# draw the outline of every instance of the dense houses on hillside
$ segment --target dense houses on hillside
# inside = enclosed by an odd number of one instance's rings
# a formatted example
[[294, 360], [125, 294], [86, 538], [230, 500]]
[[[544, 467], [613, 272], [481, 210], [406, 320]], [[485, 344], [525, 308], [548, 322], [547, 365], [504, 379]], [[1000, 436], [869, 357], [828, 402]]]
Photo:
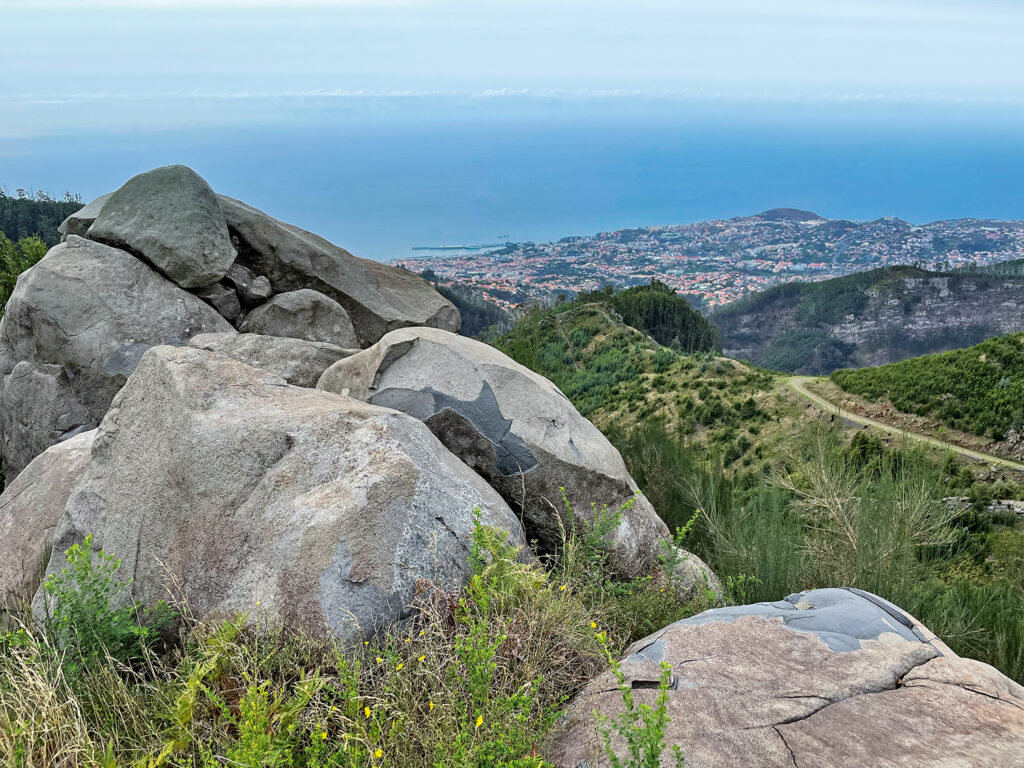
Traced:
[[541, 297], [556, 292], [576, 292], [594, 289], [610, 283], [627, 287], [656, 278], [708, 305], [725, 303], [779, 283], [800, 280], [819, 280], [876, 267], [898, 264], [917, 264], [932, 269], [954, 268], [1024, 258], [1024, 222], [965, 219], [944, 221], [918, 226], [891, 217], [865, 223], [824, 219], [807, 212], [783, 209], [748, 217], [671, 226], [628, 229], [585, 237], [569, 237], [549, 244], [517, 243], [495, 250], [469, 255], [446, 255], [401, 261], [402, 265], [417, 272], [430, 268], [443, 281], [457, 281], [475, 285], [503, 306], [515, 302], [517, 296]]

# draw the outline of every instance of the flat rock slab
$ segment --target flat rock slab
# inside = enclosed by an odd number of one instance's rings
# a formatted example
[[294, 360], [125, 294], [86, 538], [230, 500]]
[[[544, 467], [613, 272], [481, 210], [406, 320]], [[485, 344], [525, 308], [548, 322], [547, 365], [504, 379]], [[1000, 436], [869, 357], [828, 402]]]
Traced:
[[[921, 766], [1009, 768], [1021, 765], [1024, 748], [1024, 689], [988, 665], [956, 656], [913, 618], [876, 596], [854, 590], [822, 589], [790, 596], [779, 602], [712, 610], [671, 625], [631, 646], [621, 666], [638, 702], [653, 704], [662, 661], [672, 665], [673, 680], [668, 700], [667, 744], [681, 746], [688, 768], [841, 768], [877, 766], [916, 768]], [[621, 711], [621, 695], [610, 672], [595, 679], [573, 702], [563, 728], [549, 748], [549, 759], [560, 768], [608, 766], [601, 752], [593, 710], [612, 716]]]
[[0, 453], [8, 482], [40, 452], [72, 433], [97, 426], [113, 398], [148, 347], [157, 344], [185, 345], [196, 334], [207, 332], [235, 332], [229, 323], [201, 299], [182, 289], [127, 252], [71, 235], [66, 242], [53, 247], [40, 262], [19, 277], [0, 324]]
[[193, 616], [214, 619], [247, 612], [251, 621], [331, 635], [349, 644], [386, 625], [405, 618], [418, 588], [431, 583], [445, 590], [458, 590], [471, 573], [468, 560], [474, 508], [479, 508], [481, 523], [509, 531], [512, 544], [525, 543], [518, 519], [496, 493], [441, 445], [422, 423], [406, 415], [314, 389], [294, 387], [272, 374], [202, 349], [159, 346], [148, 350], [100, 425], [89, 466], [77, 484], [56, 531], [51, 572], [61, 566], [61, 552], [93, 533], [93, 546], [123, 559], [119, 573], [133, 578], [133, 598], [148, 606], [172, 592], [186, 601]]
[[96, 431], [92, 429], [52, 446], [37, 457], [5, 488], [0, 498], [0, 613], [5, 607], [16, 608], [20, 603], [30, 601], [46, 564], [53, 541], [54, 530], [76, 482], [88, 464]]
[[528, 536], [538, 539], [544, 552], [558, 549], [564, 529], [570, 525], [560, 489], [564, 487], [578, 520], [594, 522], [593, 502], [615, 510], [633, 499], [622, 511], [622, 521], [610, 535], [613, 564], [621, 574], [633, 576], [652, 572], [659, 552], [658, 541], [669, 533], [646, 498], [640, 495], [619, 453], [594, 425], [580, 415], [561, 391], [550, 382], [488, 345], [444, 330], [420, 327], [392, 331], [371, 348], [335, 363], [322, 377], [317, 387], [405, 412], [425, 422], [441, 442], [499, 491], [513, 509], [522, 511]]
[[88, 238], [128, 251], [144, 259], [181, 287], [192, 289], [210, 285], [223, 278], [235, 258], [225, 218], [215, 193], [199, 175], [185, 166], [173, 165], [148, 171], [129, 180], [103, 203], [87, 233]]
[[252, 333], [216, 333], [199, 335], [190, 340], [189, 345], [223, 355], [275, 374], [294, 386], [313, 388], [325, 370], [339, 360], [356, 353], [359, 349], [347, 349], [323, 342], [316, 342], [277, 336], [269, 336]]
[[426, 281], [410, 272], [369, 260], [358, 258], [347, 251], [314, 234], [277, 220], [237, 200], [221, 195], [220, 200], [238, 255], [238, 262], [256, 274], [267, 277], [275, 291], [290, 291], [306, 288], [314, 289], [339, 302], [348, 312], [362, 347], [373, 344], [389, 331], [403, 327], [420, 325], [458, 331], [461, 321], [458, 310]]

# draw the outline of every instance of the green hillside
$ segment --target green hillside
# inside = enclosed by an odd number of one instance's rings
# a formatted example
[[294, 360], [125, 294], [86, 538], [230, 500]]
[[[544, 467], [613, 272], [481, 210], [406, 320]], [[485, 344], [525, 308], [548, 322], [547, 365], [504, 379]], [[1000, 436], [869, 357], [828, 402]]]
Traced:
[[987, 340], [972, 347], [905, 360], [894, 364], [855, 370], [841, 370], [833, 373], [830, 379], [844, 390], [874, 400], [887, 400], [898, 410], [938, 419], [948, 427], [1001, 440], [1010, 429], [1020, 431], [1024, 424], [1024, 333], [1016, 333]]
[[[743, 602], [778, 599], [779, 595], [836, 583], [861, 587], [894, 601], [926, 623], [960, 653], [990, 662], [1017, 679], [1024, 679], [1024, 531], [1014, 517], [994, 517], [985, 509], [993, 498], [1021, 498], [1023, 489], [1015, 482], [983, 479], [951, 456], [886, 442], [865, 432], [853, 432], [808, 415], [802, 403], [790, 400], [776, 375], [712, 353], [685, 354], [666, 348], [625, 322], [608, 305], [580, 300], [545, 310], [534, 310], [492, 344], [552, 381], [617, 445], [633, 477], [671, 529], [683, 525], [701, 509], [687, 545], [708, 562], [728, 585], [731, 598]], [[951, 508], [944, 498], [965, 497], [964, 507]], [[852, 530], [852, 539], [832, 534]]]

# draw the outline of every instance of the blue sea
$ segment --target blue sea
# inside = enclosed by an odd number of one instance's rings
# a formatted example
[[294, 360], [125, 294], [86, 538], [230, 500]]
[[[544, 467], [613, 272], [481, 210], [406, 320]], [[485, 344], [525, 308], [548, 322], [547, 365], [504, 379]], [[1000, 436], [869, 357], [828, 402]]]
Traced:
[[414, 256], [412, 246], [552, 239], [634, 226], [681, 223], [751, 214], [772, 207], [801, 207], [829, 217], [857, 219], [897, 216], [915, 223], [963, 217], [1024, 219], [1024, 135], [1020, 119], [946, 107], [908, 115], [905, 110], [841, 108], [826, 112], [805, 105], [697, 110], [681, 105], [652, 108], [627, 102], [580, 106], [561, 104], [519, 109], [516, 103], [447, 111], [437, 105], [352, 119], [339, 108], [282, 108], [286, 115], [192, 126], [77, 129], [66, 121], [28, 136], [0, 139], [0, 183], [10, 190], [29, 186], [58, 196], [68, 189], [86, 199], [111, 190], [133, 174], [158, 165], [184, 162], [199, 171], [216, 189], [318, 233], [362, 256], [384, 260]]

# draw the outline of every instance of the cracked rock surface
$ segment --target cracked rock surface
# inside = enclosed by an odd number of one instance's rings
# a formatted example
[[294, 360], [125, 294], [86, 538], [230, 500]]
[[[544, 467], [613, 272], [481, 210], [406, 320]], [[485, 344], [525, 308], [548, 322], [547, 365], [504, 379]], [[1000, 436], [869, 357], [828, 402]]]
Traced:
[[[190, 347], [157, 346], [148, 350], [98, 428], [89, 464], [66, 505], [55, 534], [54, 551], [60, 553], [92, 532], [94, 545], [122, 559], [119, 575], [133, 579], [132, 598], [148, 606], [167, 596], [166, 588], [186, 599], [196, 617], [220, 618], [247, 610], [251, 620], [333, 634], [346, 644], [406, 615], [419, 580], [430, 580], [447, 591], [459, 588], [469, 573], [468, 554], [475, 506], [481, 509], [481, 523], [509, 531], [511, 544], [525, 543], [519, 521], [499, 496], [442, 445], [420, 421], [400, 413], [322, 391], [291, 386], [277, 376], [213, 352]], [[59, 553], [50, 563], [50, 571], [63, 567]]]
[[[563, 485], [578, 518], [592, 520], [591, 502], [606, 503], [614, 510], [638, 492], [617, 449], [589, 421], [582, 417], [554, 384], [519, 364], [489, 345], [436, 328], [408, 328], [391, 332], [370, 348], [336, 363], [324, 373], [317, 387], [408, 413], [424, 422], [444, 445], [495, 488], [517, 513], [522, 510], [528, 538], [538, 540], [543, 551], [552, 551], [560, 540], [561, 525], [567, 525], [560, 489]], [[614, 567], [629, 576], [651, 572], [659, 550], [657, 541], [669, 533], [647, 499], [641, 495], [623, 514], [623, 520], [612, 536]]]
[[[674, 667], [666, 742], [682, 747], [688, 768], [838, 768], [900, 766], [1015, 768], [1024, 757], [1024, 689], [988, 665], [956, 656], [913, 618], [879, 597], [855, 590], [823, 589], [789, 596], [783, 601], [711, 610], [669, 626], [630, 647], [621, 667], [639, 702], [653, 704], [662, 661]], [[621, 695], [610, 672], [596, 679], [575, 699], [547, 757], [559, 768], [604, 767], [593, 710], [612, 716], [621, 711]]]

